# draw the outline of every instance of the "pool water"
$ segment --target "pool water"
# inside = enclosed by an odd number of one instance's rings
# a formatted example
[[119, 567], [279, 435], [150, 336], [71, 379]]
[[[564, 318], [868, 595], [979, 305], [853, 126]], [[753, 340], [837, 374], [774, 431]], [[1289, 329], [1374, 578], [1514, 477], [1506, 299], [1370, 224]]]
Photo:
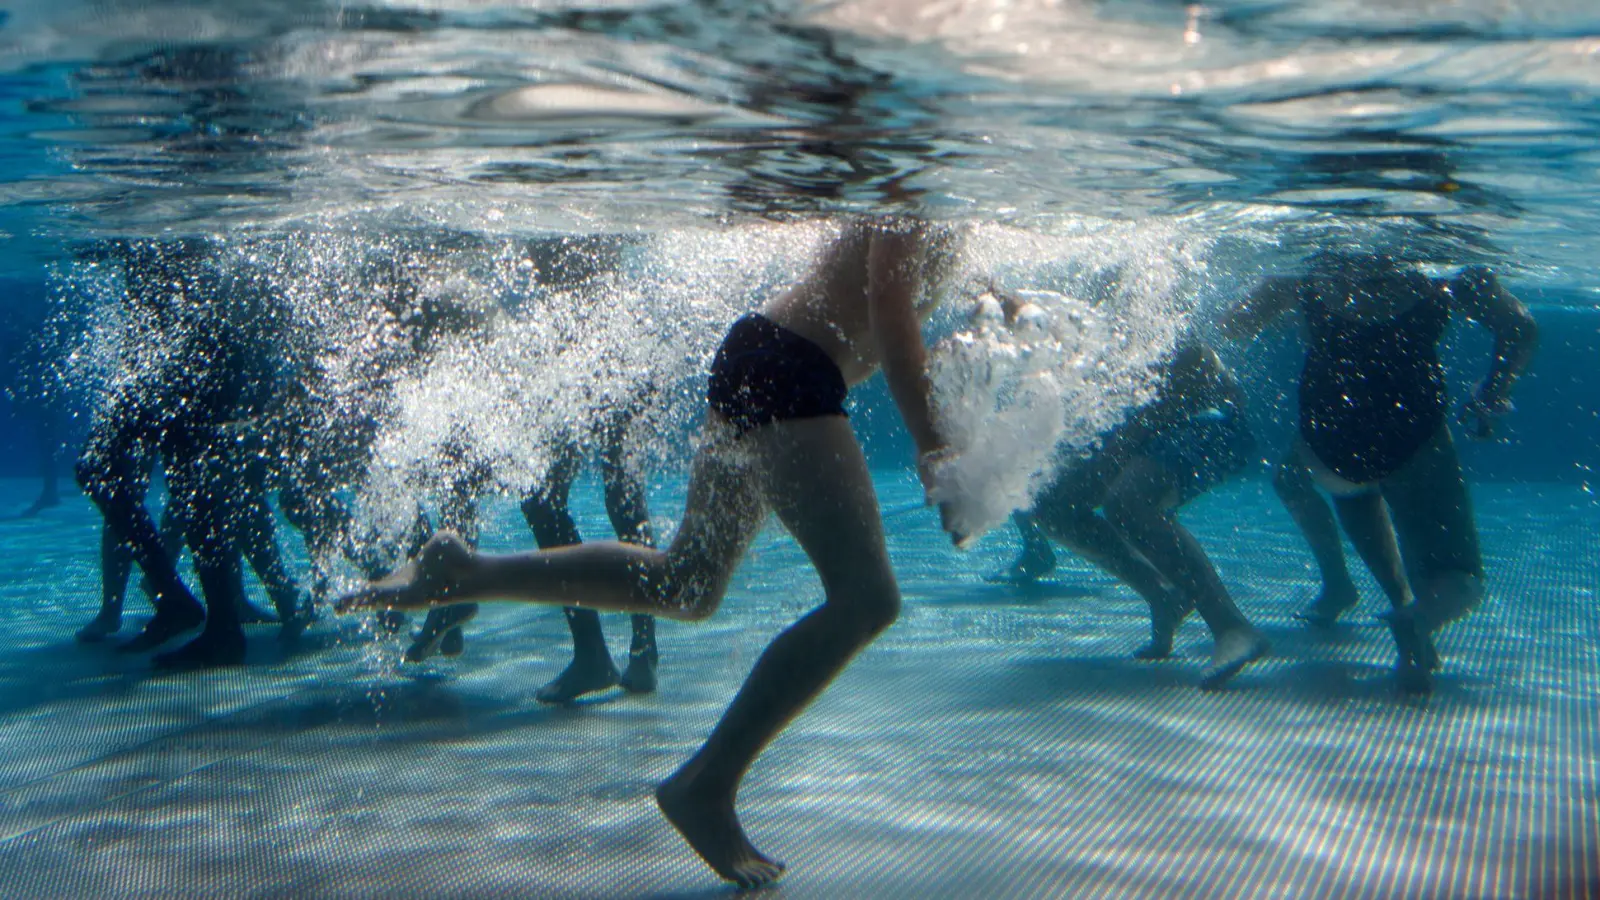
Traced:
[[[1274, 654], [1216, 694], [1194, 689], [1210, 641], [1197, 621], [1184, 626], [1175, 660], [1149, 664], [1128, 658], [1148, 624], [1137, 596], [1066, 555], [1055, 578], [1025, 589], [981, 580], [1011, 560], [1012, 541], [996, 536], [968, 555], [949, 552], [908, 477], [888, 471], [877, 478], [906, 601], [903, 617], [760, 758], [740, 797], [746, 825], [759, 845], [791, 863], [782, 897], [920, 896], [1590, 897], [1600, 882], [1600, 668], [1597, 664], [1600, 504], [1577, 487], [1476, 487], [1492, 588], [1490, 601], [1444, 637], [1445, 669], [1430, 700], [1399, 699], [1376, 587], [1362, 580], [1362, 610], [1324, 633], [1290, 617], [1314, 590], [1308, 559], [1270, 488], [1253, 480], [1225, 486], [1184, 514], [1242, 606], [1274, 643]], [[156, 675], [142, 658], [71, 644], [70, 631], [97, 610], [94, 515], [76, 498], [31, 524], [28, 542], [7, 540], [0, 753], [0, 878], [14, 896], [696, 896], [727, 891], [683, 846], [652, 803], [653, 785], [697, 746], [769, 638], [819, 599], [820, 587], [797, 547], [773, 525], [757, 541], [718, 617], [697, 626], [661, 623], [661, 687], [652, 697], [609, 693], [571, 707], [540, 706], [531, 695], [568, 660], [567, 630], [554, 610], [490, 606], [471, 626], [463, 657], [401, 667], [402, 639], [362, 636], [360, 619], [327, 619], [312, 627], [303, 650], [285, 657], [268, 627], [252, 629], [249, 666], [204, 674]], [[506, 550], [530, 544], [514, 508], [491, 508], [483, 546]], [[585, 533], [603, 533], [597, 485], [579, 483], [574, 508]], [[681, 509], [681, 481], [663, 479], [650, 492], [656, 510]], [[0, 505], [24, 504], [33, 483], [5, 480]], [[609, 616], [614, 654], [625, 653], [625, 619]], [[133, 595], [127, 629], [141, 621]]]
[[[0, 897], [672, 897], [731, 894], [661, 817], [651, 794], [701, 743], [771, 638], [821, 601], [819, 581], [793, 540], [769, 523], [709, 622], [660, 624], [660, 690], [645, 697], [613, 692], [554, 708], [534, 696], [570, 659], [569, 631], [555, 610], [490, 604], [470, 626], [464, 656], [403, 664], [409, 635], [326, 610], [292, 651], [266, 626], [252, 627], [244, 666], [178, 674], [73, 635], [99, 608], [100, 516], [72, 484], [71, 465], [119, 385], [158, 415], [185, 409], [206, 347], [254, 366], [242, 389], [295, 398], [271, 435], [296, 440], [276, 461], [351, 504], [356, 534], [393, 538], [475, 467], [486, 550], [532, 547], [516, 501], [545, 476], [568, 436], [601, 426], [626, 398], [649, 396], [627, 449], [644, 468], [657, 538], [677, 527], [710, 358], [730, 323], [794, 281], [845, 217], [913, 214], [966, 234], [945, 303], [927, 326], [941, 404], [977, 443], [997, 529], [958, 553], [923, 503], [907, 435], [880, 378], [853, 391], [848, 411], [876, 479], [905, 606], [900, 619], [756, 761], [738, 803], [756, 845], [790, 863], [774, 897], [1600, 898], [1600, 368], [1600, 5], [1593, 0], [160, 0], [12, 0], [0, 13], [0, 517], [29, 506], [43, 462], [61, 480], [61, 504], [0, 528]], [[1317, 590], [1312, 559], [1268, 481], [1296, 431], [1295, 377], [1306, 354], [1292, 327], [1219, 353], [1241, 378], [1260, 454], [1249, 471], [1181, 512], [1273, 652], [1215, 693], [1196, 690], [1211, 637], [1192, 619], [1169, 662], [1136, 662], [1148, 615], [1134, 593], [1062, 549], [1054, 576], [1027, 587], [986, 582], [1018, 549], [1004, 516], [1038, 488], [1058, 449], [1084, 449], [1152, 393], [1152, 365], [1261, 282], [1326, 249], [1387, 253], [1438, 278], [1486, 265], [1533, 311], [1541, 341], [1499, 442], [1458, 441], [1488, 566], [1488, 601], [1443, 636], [1444, 667], [1430, 697], [1399, 692], [1381, 594], [1351, 553], [1363, 605], [1336, 627], [1315, 630], [1294, 617]], [[972, 334], [976, 294], [989, 287], [1036, 291], [1048, 339]], [[1493, 341], [1459, 316], [1441, 348], [1454, 408], [1483, 376]], [[609, 534], [592, 472], [572, 494], [584, 535]], [[303, 587], [313, 566], [278, 497], [279, 541]], [[361, 582], [353, 560], [337, 560], [326, 586], [334, 595]], [[150, 612], [135, 582], [121, 634], [134, 635]], [[626, 653], [625, 617], [605, 617], [614, 657]], [[321, 467], [321, 438], [358, 451]], [[143, 306], [128, 286], [159, 270]]]

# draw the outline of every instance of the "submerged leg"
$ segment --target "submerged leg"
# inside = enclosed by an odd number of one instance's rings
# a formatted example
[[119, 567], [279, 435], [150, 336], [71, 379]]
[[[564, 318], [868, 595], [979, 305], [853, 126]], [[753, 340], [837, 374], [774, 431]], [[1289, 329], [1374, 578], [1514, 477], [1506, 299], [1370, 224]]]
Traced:
[[1094, 512], [1085, 502], [1099, 504], [1104, 491], [1089, 494], [1084, 502], [1054, 490], [1048, 490], [1034, 508], [1033, 516], [1044, 532], [1129, 586], [1145, 600], [1150, 609], [1151, 639], [1132, 653], [1138, 659], [1165, 659], [1171, 655], [1176, 634], [1182, 622], [1193, 608], [1193, 602], [1184, 592], [1173, 587], [1153, 565], [1106, 519]]
[[[655, 546], [643, 480], [624, 457], [624, 422], [616, 422], [608, 430], [600, 461], [605, 506], [614, 532], [620, 541], [651, 547]], [[654, 618], [645, 614], [633, 614], [630, 621], [631, 631], [628, 662], [618, 682], [630, 693], [651, 693], [656, 689], [659, 652], [656, 644]]]
[[651, 693], [656, 689], [659, 654], [655, 637], [655, 619], [646, 614], [635, 614], [630, 617], [631, 632], [628, 664], [618, 684], [631, 693]]
[[1172, 515], [1179, 493], [1170, 473], [1152, 459], [1135, 459], [1118, 480], [1105, 506], [1108, 519], [1181, 593], [1190, 598], [1215, 637], [1212, 658], [1202, 675], [1201, 688], [1216, 688], [1269, 651], [1269, 646], [1236, 606], [1211, 561], [1193, 535]]
[[100, 609], [96, 617], [76, 633], [76, 640], [85, 643], [102, 641], [119, 630], [128, 580], [131, 575], [133, 560], [132, 552], [119, 538], [109, 523], [104, 523], [101, 530], [101, 552], [102, 596]]
[[1275, 491], [1309, 546], [1320, 572], [1322, 587], [1316, 599], [1297, 616], [1315, 625], [1329, 625], [1358, 603], [1359, 596], [1346, 562], [1342, 542], [1333, 510], [1317, 490], [1310, 472], [1301, 462], [1297, 452], [1291, 451], [1277, 468], [1273, 481]]
[[[242, 553], [264, 588], [276, 611], [277, 620], [281, 625], [279, 639], [286, 643], [295, 642], [310, 623], [313, 613], [309, 598], [304, 597], [298, 583], [285, 564], [276, 533], [276, 521], [259, 476], [253, 476], [246, 487], [247, 493], [239, 513], [242, 519], [240, 531]], [[249, 614], [254, 609], [247, 604], [244, 613]]]
[[[1416, 597], [1413, 616], [1417, 630], [1428, 636], [1471, 612], [1485, 596], [1484, 568], [1471, 503], [1448, 429], [1443, 428], [1410, 462], [1383, 483], [1383, 494], [1393, 516], [1405, 569], [1412, 580]], [[1429, 662], [1436, 668], [1438, 661], [1436, 653]]]
[[1018, 557], [1005, 571], [986, 576], [985, 580], [994, 583], [1025, 584], [1046, 576], [1054, 572], [1057, 563], [1053, 549], [1048, 538], [1029, 512], [1017, 511], [1011, 518], [1018, 532], [1021, 548]]
[[199, 636], [181, 648], [157, 656], [153, 662], [162, 668], [187, 669], [234, 665], [244, 662], [247, 644], [239, 615], [244, 596], [241, 563], [239, 525], [240, 491], [232, 455], [227, 443], [199, 437], [180, 443], [178, 451], [170, 455], [169, 484], [173, 490], [172, 502], [185, 504], [188, 517], [187, 536], [206, 604], [206, 622]]
[[1405, 466], [1384, 482], [1383, 494], [1391, 509], [1407, 571], [1416, 582], [1418, 612], [1429, 631], [1434, 631], [1468, 614], [1483, 597], [1484, 566], [1470, 495], [1464, 480], [1451, 435], [1445, 427]]
[[[462, 445], [453, 445], [447, 452], [447, 461], [454, 465], [455, 472], [440, 511], [441, 527], [460, 537], [470, 547], [476, 548], [479, 534], [477, 497], [480, 487], [476, 466]], [[465, 650], [464, 626], [476, 616], [479, 610], [477, 604], [468, 603], [430, 610], [424, 622], [403, 655], [407, 662], [422, 662], [437, 653], [449, 657], [459, 657]]]
[[56, 415], [45, 408], [40, 411], [37, 421], [39, 450], [40, 482], [40, 492], [34, 501], [20, 514], [21, 519], [38, 516], [43, 510], [60, 505], [58, 453], [60, 449], [55, 423]]
[[114, 431], [115, 421], [104, 431], [92, 435], [77, 465], [78, 480], [84, 491], [100, 509], [112, 534], [128, 551], [153, 586], [156, 613], [137, 636], [117, 649], [134, 652], [152, 649], [179, 634], [199, 626], [205, 617], [203, 609], [179, 577], [172, 557], [164, 551], [159, 533], [144, 501], [148, 474], [147, 451], [139, 450], [140, 437]]
[[459, 656], [464, 650], [464, 638], [461, 628], [475, 617], [479, 611], [479, 605], [475, 603], [464, 603], [431, 609], [404, 654], [405, 661], [413, 663], [420, 663], [437, 654], [449, 657]]
[[1397, 673], [1401, 686], [1408, 691], [1424, 694], [1432, 690], [1427, 671], [1437, 666], [1437, 654], [1424, 628], [1418, 626], [1414, 600], [1386, 504], [1378, 491], [1371, 490], [1359, 494], [1335, 497], [1334, 503], [1346, 533], [1390, 601], [1392, 609], [1383, 617], [1389, 626], [1396, 645], [1398, 657]]
[[738, 787], [750, 764], [766, 745], [839, 674], [848, 662], [898, 617], [900, 597], [887, 554], [875, 492], [862, 453], [843, 417], [818, 417], [769, 426], [746, 437], [760, 442], [765, 496], [816, 567], [824, 589], [824, 603], [773, 639], [702, 748], [658, 789], [658, 799], [666, 815], [702, 857], [724, 878], [747, 888], [777, 879], [784, 866], [758, 852], [744, 833], [735, 811]]
[[[738, 564], [761, 525], [767, 506], [750, 464], [710, 446], [695, 460], [683, 522], [666, 552], [620, 542], [598, 542], [505, 556], [475, 555], [457, 539], [443, 533], [430, 541], [413, 564], [394, 577], [343, 599], [339, 608], [425, 605], [439, 599], [470, 602], [498, 597], [567, 606], [582, 602], [589, 608], [699, 620], [715, 611]], [[781, 637], [768, 652], [703, 751], [657, 792], [664, 811], [693, 847], [722, 877], [748, 887], [775, 879], [782, 868], [751, 848], [733, 814], [733, 787], [752, 756], [844, 664], [838, 647], [813, 655], [816, 625], [801, 628], [824, 611], [819, 610], [795, 626], [806, 647]], [[815, 504], [837, 492], [840, 479], [829, 470], [814, 472], [819, 463], [845, 448], [854, 454], [850, 482], [870, 486], [860, 452], [845, 420], [821, 440], [783, 455], [827, 485], [809, 484], [804, 498]], [[855, 570], [832, 564], [823, 581], [833, 595], [833, 583], [844, 579], [843, 592], [860, 590]], [[836, 603], [822, 620], [824, 626], [841, 615]], [[773, 432], [829, 419], [770, 426]], [[746, 443], [765, 436], [759, 432], [745, 436]], [[821, 531], [844, 534], [839, 526]]]
[[[547, 703], [566, 703], [587, 694], [609, 689], [619, 683], [620, 676], [609, 654], [598, 613], [593, 610], [568, 607], [562, 611], [573, 641], [573, 658], [564, 670], [535, 693], [536, 700]], [[540, 549], [579, 545], [581, 537], [569, 508], [570, 490], [582, 463], [579, 447], [569, 442], [562, 446], [543, 482], [528, 493], [520, 507]]]

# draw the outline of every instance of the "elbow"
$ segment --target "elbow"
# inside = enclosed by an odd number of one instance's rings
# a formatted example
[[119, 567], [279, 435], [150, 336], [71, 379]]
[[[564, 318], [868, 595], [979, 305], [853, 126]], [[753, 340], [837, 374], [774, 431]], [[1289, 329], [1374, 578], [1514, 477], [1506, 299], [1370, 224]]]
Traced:
[[1524, 308], [1503, 327], [1499, 338], [1506, 348], [1507, 354], [1515, 358], [1526, 360], [1534, 354], [1540, 342], [1540, 330], [1534, 318]]
[[1536, 348], [1540, 340], [1540, 329], [1532, 315], [1524, 310], [1518, 322], [1517, 332], [1519, 339], [1531, 349]]

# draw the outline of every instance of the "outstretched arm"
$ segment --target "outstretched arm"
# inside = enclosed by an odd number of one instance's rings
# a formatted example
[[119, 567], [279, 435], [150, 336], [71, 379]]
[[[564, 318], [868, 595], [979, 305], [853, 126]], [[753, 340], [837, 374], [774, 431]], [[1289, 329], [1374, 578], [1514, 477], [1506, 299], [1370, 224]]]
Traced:
[[1495, 344], [1488, 374], [1462, 412], [1463, 419], [1476, 419], [1474, 437], [1485, 438], [1493, 436], [1493, 420], [1511, 410], [1510, 394], [1514, 383], [1531, 362], [1538, 343], [1537, 325], [1527, 307], [1501, 284], [1498, 278], [1487, 267], [1473, 266], [1464, 270], [1449, 282], [1449, 290], [1455, 306], [1470, 318], [1483, 324], [1494, 336]]
[[1298, 281], [1292, 278], [1279, 276], [1267, 279], [1248, 295], [1226, 311], [1218, 323], [1221, 333], [1231, 341], [1246, 342], [1256, 337], [1294, 307], [1297, 299]]

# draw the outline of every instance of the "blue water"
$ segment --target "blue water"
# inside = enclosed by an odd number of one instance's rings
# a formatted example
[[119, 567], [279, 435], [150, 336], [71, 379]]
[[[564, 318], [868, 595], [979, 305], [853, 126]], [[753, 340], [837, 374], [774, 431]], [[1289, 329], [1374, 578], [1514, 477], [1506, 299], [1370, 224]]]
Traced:
[[[831, 216], [908, 211], [973, 229], [963, 275], [1086, 297], [1112, 283], [1123, 349], [1078, 348], [1112, 374], [1079, 397], [1063, 439], [1085, 441], [1182, 323], [1203, 327], [1265, 275], [1295, 271], [1308, 251], [1330, 245], [1383, 249], [1436, 275], [1488, 264], [1539, 320], [1542, 343], [1497, 443], [1459, 441], [1489, 568], [1490, 599], [1446, 639], [1446, 667], [1430, 699], [1399, 696], [1377, 586], [1358, 572], [1363, 606], [1340, 628], [1318, 634], [1291, 617], [1315, 592], [1314, 567], [1267, 480], [1292, 435], [1300, 343], [1290, 329], [1220, 352], [1241, 377], [1260, 457], [1251, 470], [1182, 513], [1275, 653], [1215, 696], [1193, 688], [1210, 639], [1191, 621], [1170, 665], [1131, 661], [1147, 623], [1133, 592], [1063, 551], [1057, 575], [1027, 589], [985, 583], [1017, 550], [1004, 527], [958, 554], [918, 500], [908, 440], [880, 380], [856, 390], [849, 409], [881, 494], [906, 613], [756, 764], [740, 809], [757, 842], [791, 863], [782, 896], [1600, 897], [1600, 765], [1595, 477], [1600, 465], [1600, 10], [1591, 0], [1343, 0], [1260, 2], [901, 0], [635, 2], [20, 0], [0, 11], [0, 612], [0, 879], [8, 896], [690, 896], [723, 890], [655, 812], [651, 788], [695, 749], [770, 637], [818, 602], [821, 588], [794, 542], [769, 525], [710, 623], [661, 625], [661, 691], [546, 708], [532, 696], [569, 658], [561, 617], [541, 609], [487, 608], [460, 658], [403, 664], [404, 636], [378, 635], [365, 619], [324, 616], [292, 654], [252, 626], [246, 666], [191, 674], [153, 673], [148, 657], [73, 642], [99, 602], [99, 517], [73, 485], [72, 462], [114, 385], [162, 383], [164, 351], [241, 324], [279, 375], [316, 363], [315, 406], [329, 432], [380, 408], [371, 477], [338, 486], [372, 534], [397, 530], [416, 501], [436, 516], [452, 470], [441, 451], [462, 435], [492, 474], [480, 495], [486, 549], [530, 547], [515, 501], [549, 464], [556, 433], [591, 426], [611, 399], [647, 384], [661, 392], [636, 436], [658, 534], [676, 527], [709, 355], [727, 324], [802, 270]], [[158, 338], [124, 313], [124, 286], [107, 246], [183, 238], [213, 241], [216, 281], [182, 328]], [[495, 321], [402, 361], [382, 298], [401, 283]], [[1492, 351], [1485, 329], [1457, 319], [1443, 349], [1453, 402], [1469, 397]], [[615, 257], [581, 249], [552, 286], [547, 249], [566, 236], [624, 235]], [[608, 532], [594, 477], [573, 490], [584, 535]], [[37, 495], [43, 469], [60, 481], [61, 505], [13, 520]], [[311, 584], [305, 543], [278, 522], [292, 574]], [[134, 585], [123, 635], [149, 614]], [[929, 326], [935, 337], [963, 327], [954, 309]], [[620, 659], [627, 626], [605, 620]], [[341, 562], [335, 589], [360, 578]]]

